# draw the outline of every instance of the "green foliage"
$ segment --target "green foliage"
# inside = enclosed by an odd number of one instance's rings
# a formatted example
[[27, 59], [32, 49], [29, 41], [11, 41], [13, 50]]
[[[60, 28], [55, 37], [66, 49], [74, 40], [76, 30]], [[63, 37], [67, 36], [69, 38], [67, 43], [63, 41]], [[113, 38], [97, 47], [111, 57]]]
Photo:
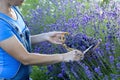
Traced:
[[109, 3], [110, 0], [103, 0], [104, 3]]
[[[29, 13], [31, 9], [35, 9], [37, 6], [38, 3], [40, 6], [40, 1], [38, 0], [25, 0], [25, 1], [21, 7], [20, 6], [21, 10], [21, 11], [25, 17], [28, 13], [29, 15]], [[86, 1], [82, 0], [77, 0], [78, 2], [82, 2], [86, 3], [87, 8], [89, 6], [88, 2], [89, 4], [89, 0], [84, 0]], [[48, 2], [49, 2], [51, 1], [43, 0], [42, 1], [41, 5], [46, 5], [46, 3], [49, 5]], [[105, 2], [105, 5], [107, 2], [107, 4], [111, 1], [109, 0], [103, 0], [101, 3], [102, 6]], [[43, 4], [44, 2], [45, 4]], [[54, 5], [53, 4], [53, 6], [54, 6]], [[57, 8], [57, 7], [56, 6], [56, 8]]]
[[[42, 67], [41, 70], [38, 66], [34, 66], [33, 69], [33, 73], [32, 71], [31, 78], [34, 80], [48, 80], [48, 76], [46, 74], [46, 69], [47, 71], [46, 67]], [[43, 68], [43, 69], [42, 70], [42, 68]]]
[[21, 7], [20, 5], [20, 9], [23, 15], [25, 16], [29, 14], [30, 12], [30, 10], [34, 9], [38, 6], [35, 6], [38, 4], [39, 0], [25, 0], [25, 1], [22, 5]]

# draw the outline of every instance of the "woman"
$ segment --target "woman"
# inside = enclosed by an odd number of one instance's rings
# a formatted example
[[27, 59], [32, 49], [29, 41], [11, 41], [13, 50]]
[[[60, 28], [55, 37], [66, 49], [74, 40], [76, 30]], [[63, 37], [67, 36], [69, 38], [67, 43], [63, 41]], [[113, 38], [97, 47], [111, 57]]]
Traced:
[[0, 0], [0, 80], [29, 80], [30, 69], [30, 65], [45, 65], [57, 63], [61, 62], [78, 61], [82, 58], [84, 57], [84, 56], [81, 51], [75, 50], [62, 54], [50, 54], [52, 55], [34, 53], [30, 52], [30, 44], [33, 44], [38, 43], [44, 41], [48, 41], [55, 44], [60, 44], [64, 43], [64, 41], [60, 39], [67, 33], [65, 32], [56, 32], [56, 31], [45, 33], [40, 34], [36, 35], [29, 35], [29, 31], [24, 22], [22, 17], [19, 12], [15, 6], [20, 6], [23, 2], [25, 0]]

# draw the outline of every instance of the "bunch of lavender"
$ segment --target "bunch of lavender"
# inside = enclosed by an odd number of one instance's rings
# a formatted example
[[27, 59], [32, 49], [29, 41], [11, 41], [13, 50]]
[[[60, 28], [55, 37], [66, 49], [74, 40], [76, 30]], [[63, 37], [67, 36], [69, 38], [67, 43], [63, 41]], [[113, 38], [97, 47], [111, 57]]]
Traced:
[[[102, 39], [98, 39], [98, 40], [92, 37], [90, 37], [83, 33], [77, 33], [77, 34], [73, 36], [74, 35], [68, 35], [66, 38], [65, 44], [69, 47], [74, 49], [74, 48], [79, 50], [84, 51], [88, 48], [93, 45], [94, 46], [91, 48], [95, 48], [94, 47], [98, 45], [97, 44], [102, 41], [100, 40]], [[89, 49], [92, 51], [94, 49]]]

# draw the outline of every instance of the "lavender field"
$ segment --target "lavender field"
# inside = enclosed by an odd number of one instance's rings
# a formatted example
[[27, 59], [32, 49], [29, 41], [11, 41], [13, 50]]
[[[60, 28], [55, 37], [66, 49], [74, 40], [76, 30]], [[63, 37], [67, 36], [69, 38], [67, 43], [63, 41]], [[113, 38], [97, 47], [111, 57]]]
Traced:
[[[102, 41], [100, 45], [94, 50], [89, 51], [86, 55], [85, 53], [85, 58], [81, 61], [76, 62], [62, 63], [52, 65], [35, 67], [31, 76], [32, 76], [33, 80], [120, 80], [120, 2], [118, 2], [110, 1], [109, 4], [102, 4], [98, 2], [88, 2], [86, 1], [82, 2], [78, 0], [43, 0], [45, 1], [39, 0], [39, 3], [35, 6], [37, 6], [34, 10], [30, 10], [30, 13], [24, 17], [26, 18], [30, 31], [31, 29], [31, 34], [35, 34], [52, 31], [65, 31], [70, 33], [69, 36], [66, 36], [66, 43], [69, 47], [83, 51], [87, 48], [92, 44], [95, 44], [98, 39], [102, 39]], [[68, 51], [61, 45], [57, 45], [46, 42], [42, 42], [37, 45], [33, 46], [33, 50], [34, 52], [38, 52], [43, 54], [47, 54], [64, 53]]]

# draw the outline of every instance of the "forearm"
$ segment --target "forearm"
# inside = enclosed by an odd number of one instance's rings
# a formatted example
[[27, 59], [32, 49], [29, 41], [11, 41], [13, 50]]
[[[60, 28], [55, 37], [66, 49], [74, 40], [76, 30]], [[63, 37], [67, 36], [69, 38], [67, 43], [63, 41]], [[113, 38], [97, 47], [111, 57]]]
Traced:
[[31, 43], [34, 44], [44, 41], [46, 41], [45, 35], [47, 34], [45, 33], [41, 33], [43, 34], [33, 35], [31, 37]]
[[58, 63], [63, 61], [63, 55], [61, 54], [54, 54], [50, 55], [46, 54], [42, 54], [30, 53], [30, 55], [29, 53], [27, 57], [26, 55], [25, 63], [23, 64], [28, 65], [45, 65]]
[[[64, 62], [74, 61], [78, 61], [80, 59], [80, 55], [84, 55], [80, 52], [75, 50], [67, 53], [61, 54], [50, 54], [52, 55], [47, 54], [31, 53], [28, 52], [24, 47], [20, 41], [14, 36], [10, 37], [10, 38], [5, 40], [1, 42], [0, 43], [0, 47], [6, 51], [6, 52], [17, 60], [21, 62], [22, 64], [27, 65], [45, 65], [57, 63], [65, 61]], [[14, 47], [11, 47], [12, 46]]]

